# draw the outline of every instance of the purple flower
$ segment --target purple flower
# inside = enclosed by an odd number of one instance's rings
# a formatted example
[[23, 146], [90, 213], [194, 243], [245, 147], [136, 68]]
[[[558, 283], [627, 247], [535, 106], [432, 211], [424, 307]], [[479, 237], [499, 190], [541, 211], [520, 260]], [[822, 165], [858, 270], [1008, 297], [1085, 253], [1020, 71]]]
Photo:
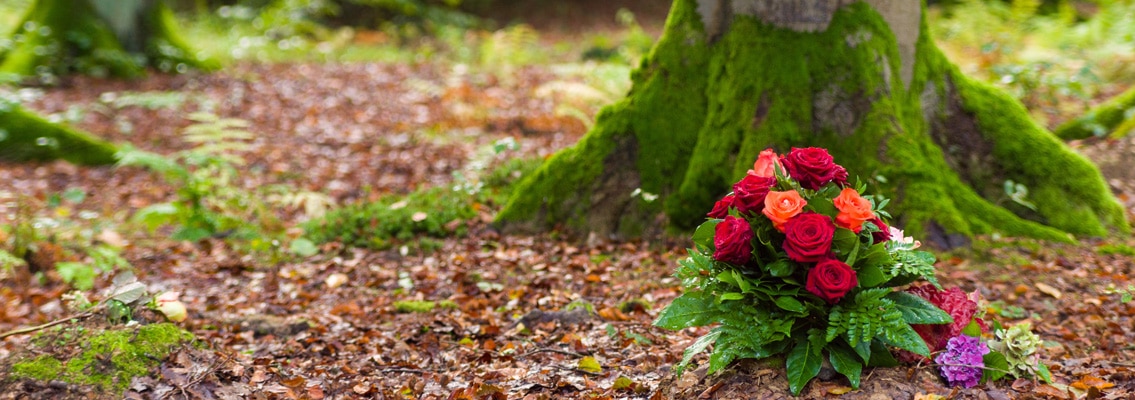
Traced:
[[935, 362], [939, 365], [940, 372], [950, 386], [956, 386], [960, 385], [966, 388], [972, 387], [978, 384], [982, 376], [984, 367], [983, 356], [990, 352], [987, 346], [980, 339], [966, 335], [958, 335], [948, 340], [946, 350], [935, 358]]

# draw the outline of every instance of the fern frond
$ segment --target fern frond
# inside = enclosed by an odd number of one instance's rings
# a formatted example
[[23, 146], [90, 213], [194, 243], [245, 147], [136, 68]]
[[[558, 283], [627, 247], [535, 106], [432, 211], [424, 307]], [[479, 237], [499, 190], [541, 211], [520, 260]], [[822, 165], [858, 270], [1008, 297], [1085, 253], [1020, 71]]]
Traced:
[[829, 324], [825, 339], [830, 342], [840, 335], [845, 335], [850, 345], [855, 346], [862, 342], [869, 342], [876, 337], [886, 336], [890, 330], [896, 329], [898, 325], [906, 325], [902, 312], [896, 308], [893, 302], [884, 297], [892, 291], [887, 288], [877, 288], [865, 290], [856, 295], [853, 303], [839, 305], [833, 308], [829, 317]]

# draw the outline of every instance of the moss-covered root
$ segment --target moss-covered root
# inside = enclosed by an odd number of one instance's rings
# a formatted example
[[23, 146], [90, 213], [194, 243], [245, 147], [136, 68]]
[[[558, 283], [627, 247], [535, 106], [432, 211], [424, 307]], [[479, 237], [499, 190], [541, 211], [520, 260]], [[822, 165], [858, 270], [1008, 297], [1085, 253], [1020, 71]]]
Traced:
[[[1118, 135], [1127, 134], [1126, 130], [1135, 128], [1130, 122], [1135, 120], [1135, 86], [1094, 108], [1079, 118], [1064, 123], [1055, 130], [1056, 135], [1064, 140], [1082, 139], [1094, 136], [1101, 136], [1113, 132]], [[1121, 127], [1125, 129], [1116, 129]]]
[[101, 390], [120, 392], [126, 388], [134, 377], [144, 376], [164, 358], [181, 345], [193, 340], [192, 334], [168, 323], [162, 323], [133, 328], [128, 328], [104, 331], [85, 340], [80, 346], [84, 350], [68, 360], [61, 360], [47, 354], [15, 363], [12, 368], [12, 378], [45, 381], [61, 381], [71, 384], [97, 387]]
[[152, 0], [140, 2], [123, 2], [114, 6], [124, 7], [139, 3], [144, 8], [140, 26], [127, 30], [129, 35], [143, 35], [137, 50], [125, 45], [124, 41], [135, 41], [133, 37], [119, 38], [89, 0], [37, 0], [11, 36], [13, 47], [0, 55], [0, 75], [12, 75], [24, 77], [41, 76], [47, 73], [61, 75], [77, 72], [98, 76], [111, 76], [125, 78], [139, 77], [144, 74], [145, 66], [152, 66], [166, 72], [183, 70], [192, 67], [207, 70], [215, 69], [217, 65], [215, 61], [198, 58], [177, 31], [172, 12], [161, 0]]
[[0, 161], [14, 162], [43, 161], [62, 159], [78, 165], [108, 165], [115, 162], [116, 147], [89, 134], [58, 124], [52, 123], [19, 107], [0, 112]]
[[1112, 195], [1100, 171], [1089, 160], [1070, 149], [1031, 119], [1023, 106], [1007, 94], [987, 84], [975, 81], [955, 72], [953, 77], [965, 109], [973, 115], [984, 136], [992, 143], [992, 158], [996, 168], [1004, 172], [1007, 177], [1028, 189], [1028, 201], [1032, 204], [1038, 220], [1046, 225], [1077, 235], [1106, 236], [1109, 227], [1125, 232], [1131, 231], [1124, 208]]

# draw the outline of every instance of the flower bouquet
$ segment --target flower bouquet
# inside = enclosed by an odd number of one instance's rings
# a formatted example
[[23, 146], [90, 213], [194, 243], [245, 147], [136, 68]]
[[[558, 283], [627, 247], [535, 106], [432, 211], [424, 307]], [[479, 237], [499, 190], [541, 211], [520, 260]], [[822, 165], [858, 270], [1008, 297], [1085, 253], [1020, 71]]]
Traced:
[[[688, 258], [680, 262], [676, 273], [685, 291], [661, 312], [654, 325], [675, 330], [696, 326], [717, 325], [688, 348], [675, 370], [680, 374], [694, 356], [713, 345], [707, 372], [713, 373], [737, 359], [784, 355], [791, 393], [797, 394], [819, 373], [825, 357], [835, 371], [847, 377], [852, 387], [858, 388], [863, 366], [892, 366], [898, 363], [890, 349], [897, 348], [901, 359], [926, 360], [932, 352], [946, 348], [937, 362], [955, 369], [943, 373], [951, 383], [970, 384], [975, 369], [980, 380], [989, 369], [974, 365], [993, 354], [988, 347], [955, 337], [980, 335], [985, 326], [974, 302], [958, 289], [943, 290], [934, 278], [934, 255], [917, 249], [920, 243], [887, 225], [886, 198], [865, 194], [865, 185], [848, 183], [848, 173], [822, 148], [795, 148], [781, 157], [771, 150], [762, 151], [752, 168], [708, 214], [710, 219], [696, 229]], [[930, 285], [898, 289], [923, 280]]]

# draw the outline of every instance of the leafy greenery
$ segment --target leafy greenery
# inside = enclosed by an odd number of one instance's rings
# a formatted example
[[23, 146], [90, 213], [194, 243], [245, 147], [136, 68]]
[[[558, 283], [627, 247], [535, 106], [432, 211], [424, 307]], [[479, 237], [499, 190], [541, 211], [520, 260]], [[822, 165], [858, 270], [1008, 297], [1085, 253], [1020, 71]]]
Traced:
[[139, 210], [133, 220], [143, 223], [152, 230], [164, 225], [172, 224], [177, 226], [171, 237], [176, 240], [197, 241], [210, 237], [222, 236], [249, 239], [262, 236], [262, 232], [274, 230], [278, 223], [272, 211], [257, 197], [237, 186], [238, 167], [245, 163], [239, 154], [249, 149], [248, 142], [254, 135], [246, 130], [247, 122], [241, 120], [220, 118], [210, 114], [196, 113], [189, 117], [196, 123], [186, 128], [183, 139], [197, 146], [191, 149], [164, 156], [132, 148], [125, 148], [118, 153], [119, 167], [133, 166], [146, 168], [160, 175], [169, 183], [177, 188], [178, 201], [155, 204]]

